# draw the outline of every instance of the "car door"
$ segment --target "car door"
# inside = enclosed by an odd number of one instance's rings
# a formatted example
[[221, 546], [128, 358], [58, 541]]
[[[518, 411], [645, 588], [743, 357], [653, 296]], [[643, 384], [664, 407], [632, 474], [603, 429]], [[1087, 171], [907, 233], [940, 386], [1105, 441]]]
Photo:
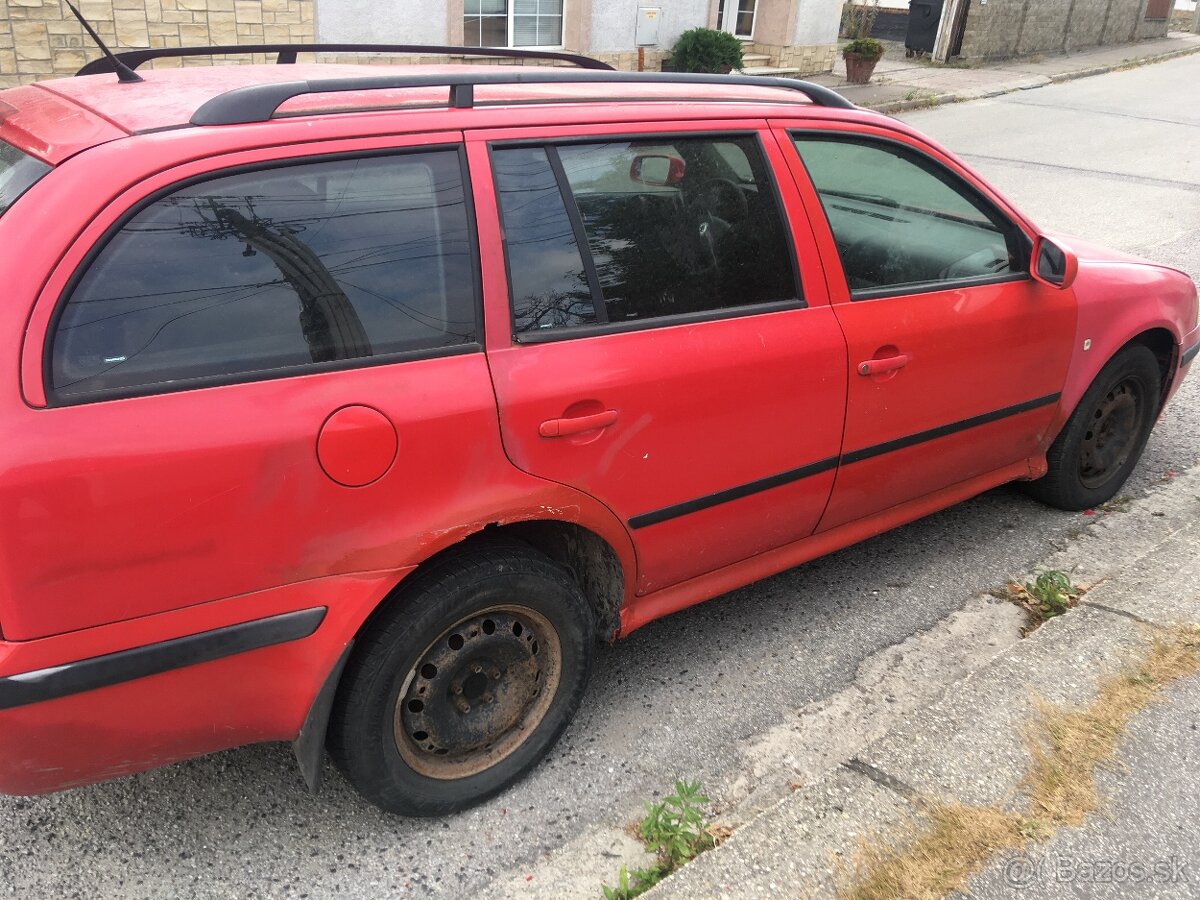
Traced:
[[776, 133], [789, 150], [789, 161], [816, 227], [827, 271], [842, 274], [831, 281], [835, 312], [844, 331], [849, 351], [847, 418], [838, 480], [818, 530], [826, 530], [1036, 456], [1044, 448], [1069, 361], [1077, 313], [1073, 294], [1038, 283], [1027, 275], [1031, 242], [999, 200], [934, 149], [877, 128], [856, 132], [776, 124]]
[[504, 241], [482, 238], [488, 355], [499, 404], [503, 442], [512, 462], [525, 471], [580, 488], [607, 504], [630, 528], [638, 556], [640, 592], [652, 591], [806, 536], [817, 524], [833, 483], [845, 402], [845, 347], [839, 327], [828, 304], [811, 232], [791, 188], [780, 193], [771, 166], [780, 164], [779, 148], [761, 138], [759, 122], [734, 122], [716, 131], [684, 131], [672, 124], [646, 124], [570, 138], [555, 132], [509, 131], [467, 135], [481, 221], [499, 221]]
[[5, 500], [4, 543], [23, 563], [5, 568], [5, 594], [22, 599], [5, 613], [5, 637], [21, 640], [159, 612], [331, 575], [392, 570], [418, 547], [424, 528], [452, 528], [489, 483], [490, 467], [505, 465], [482, 340], [474, 249], [460, 133], [318, 142], [205, 158], [140, 180], [107, 206], [66, 251], [38, 300], [25, 349], [26, 406], [8, 448], [10, 464], [0, 488]]

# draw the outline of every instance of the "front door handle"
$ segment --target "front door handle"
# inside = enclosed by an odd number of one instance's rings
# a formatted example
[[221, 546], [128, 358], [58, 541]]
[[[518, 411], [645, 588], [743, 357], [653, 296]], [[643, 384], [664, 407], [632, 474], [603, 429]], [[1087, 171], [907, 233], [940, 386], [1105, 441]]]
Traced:
[[912, 353], [903, 353], [890, 357], [868, 360], [860, 363], [857, 369], [859, 375], [866, 376], [876, 375], [894, 371], [903, 367], [912, 360]]
[[618, 414], [616, 410], [610, 409], [595, 414], [572, 417], [552, 419], [542, 422], [539, 427], [539, 435], [547, 438], [573, 435], [610, 426], [617, 420]]

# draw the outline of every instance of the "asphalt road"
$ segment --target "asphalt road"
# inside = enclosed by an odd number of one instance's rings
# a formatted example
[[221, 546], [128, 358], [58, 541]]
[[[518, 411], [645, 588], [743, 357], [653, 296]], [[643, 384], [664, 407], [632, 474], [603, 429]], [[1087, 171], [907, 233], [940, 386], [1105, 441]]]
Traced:
[[[646, 627], [618, 646], [602, 650], [582, 712], [551, 756], [530, 778], [494, 801], [465, 814], [438, 820], [388, 818], [359, 800], [332, 768], [318, 798], [305, 793], [287, 746], [261, 746], [236, 750], [106, 785], [40, 798], [0, 798], [0, 897], [291, 897], [468, 896], [497, 874], [530, 865], [599, 821], [619, 821], [678, 775], [698, 778], [719, 791], [742, 767], [742, 748], [792, 710], [849, 685], [861, 660], [939, 621], [975, 593], [995, 587], [1046, 554], [1083, 519], [1038, 506], [1010, 489], [1001, 489], [935, 516]], [[1187, 85], [1200, 84], [1200, 55], [1168, 63], [904, 117], [964, 156], [1044, 226], [1075, 233], [1200, 274], [1200, 111]], [[1199, 379], [1192, 379], [1166, 412], [1126, 493], [1134, 494], [1200, 459]]]

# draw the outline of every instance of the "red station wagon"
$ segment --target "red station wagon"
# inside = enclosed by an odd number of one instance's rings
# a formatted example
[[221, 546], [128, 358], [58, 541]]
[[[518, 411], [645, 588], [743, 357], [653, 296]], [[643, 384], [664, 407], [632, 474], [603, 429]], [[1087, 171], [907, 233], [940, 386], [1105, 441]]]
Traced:
[[[304, 776], [314, 788], [326, 748], [364, 796], [389, 811], [428, 815], [467, 807], [511, 785], [547, 752], [579, 706], [596, 640], [622, 637], [647, 622], [1015, 480], [1055, 507], [1080, 510], [1111, 498], [1135, 465], [1155, 421], [1200, 349], [1195, 286], [1184, 273], [1043, 232], [949, 152], [905, 125], [803, 81], [617, 72], [576, 57], [579, 68], [277, 65], [121, 71], [104, 59], [82, 76], [0, 91], [0, 353], [7, 362], [0, 386], [0, 459], [0, 791], [25, 795], [83, 785], [254, 741], [293, 741]], [[126, 53], [126, 63], [210, 49]]]

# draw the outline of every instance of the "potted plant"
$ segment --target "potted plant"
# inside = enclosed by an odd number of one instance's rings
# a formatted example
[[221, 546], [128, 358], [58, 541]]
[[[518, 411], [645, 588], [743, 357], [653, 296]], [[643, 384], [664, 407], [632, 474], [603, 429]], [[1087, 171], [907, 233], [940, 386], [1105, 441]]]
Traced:
[[674, 71], [688, 73], [715, 73], [726, 74], [742, 66], [742, 46], [739, 40], [727, 32], [705, 28], [694, 28], [681, 33], [672, 50], [671, 63]]
[[865, 84], [869, 81], [879, 60], [884, 52], [884, 47], [879, 41], [868, 37], [861, 37], [852, 41], [843, 48], [842, 53], [846, 66], [848, 83]]

